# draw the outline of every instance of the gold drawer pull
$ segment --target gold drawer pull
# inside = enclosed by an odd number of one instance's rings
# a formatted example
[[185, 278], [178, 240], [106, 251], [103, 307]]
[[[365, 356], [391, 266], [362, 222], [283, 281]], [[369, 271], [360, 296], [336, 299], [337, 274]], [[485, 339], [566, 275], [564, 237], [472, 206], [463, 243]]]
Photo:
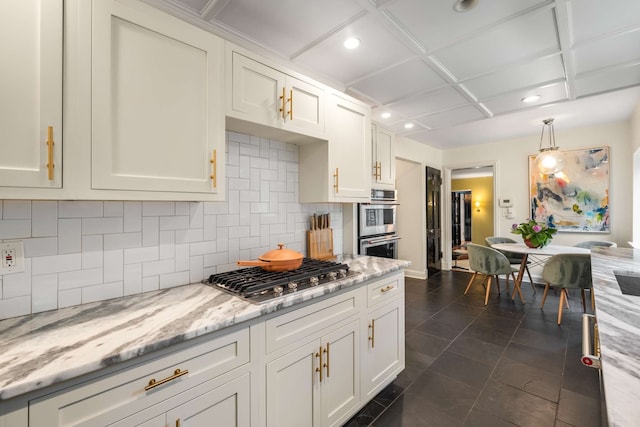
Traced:
[[334, 175], [333, 176], [335, 179], [335, 183], [333, 186], [335, 190], [335, 194], [339, 192], [339, 171], [337, 167]]
[[187, 370], [181, 371], [179, 368], [174, 371], [174, 374], [161, 380], [157, 381], [154, 378], [150, 379], [148, 384], [145, 388], [145, 391], [147, 391], [161, 385], [180, 377], [189, 373], [189, 371]]
[[326, 349], [322, 350], [326, 353], [326, 360], [323, 366], [326, 368], [326, 377], [329, 378], [330, 376], [330, 343], [327, 343]]
[[368, 340], [371, 341], [371, 348], [374, 348], [375, 344], [375, 319], [372, 319], [371, 323], [369, 326], [370, 331], [371, 329], [371, 334]]
[[209, 177], [213, 180], [212, 181], [213, 188], [217, 188], [217, 153], [215, 149], [214, 149], [212, 153], [212, 159], [211, 157], [210, 162], [212, 165], [212, 175]]
[[290, 92], [290, 96], [288, 100], [290, 104], [290, 109], [288, 113], [289, 116], [291, 121], [293, 121], [293, 91], [291, 88]]
[[48, 125], [47, 136], [47, 142], [46, 142], [48, 150], [48, 161], [47, 165], [48, 173], [48, 180], [54, 180], [54, 163], [53, 159], [54, 155], [54, 146], [53, 127]]
[[279, 97], [281, 101], [281, 108], [279, 108], [279, 112], [280, 112], [283, 119], [285, 119], [286, 115], [285, 109], [286, 101], [285, 93], [285, 89], [283, 86], [282, 91], [282, 96]]
[[385, 286], [387, 287], [381, 288], [380, 292], [383, 293], [385, 293], [395, 288], [393, 287], [395, 286], [389, 285]]

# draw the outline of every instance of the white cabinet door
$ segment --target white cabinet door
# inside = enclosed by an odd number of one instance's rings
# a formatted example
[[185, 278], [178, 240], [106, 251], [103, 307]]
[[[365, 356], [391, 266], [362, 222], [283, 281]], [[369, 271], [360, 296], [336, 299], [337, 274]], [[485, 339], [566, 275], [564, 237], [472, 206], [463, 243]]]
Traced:
[[[0, 187], [62, 188], [62, 44], [63, 0], [3, 0], [0, 4], [0, 56], [2, 62], [0, 72]], [[47, 143], [49, 133], [54, 143], [50, 151]], [[51, 170], [47, 167], [52, 162]]]
[[386, 129], [376, 126], [373, 126], [372, 138], [373, 172], [372, 184], [378, 188], [395, 189], [395, 137], [394, 133]]
[[266, 364], [266, 423], [268, 427], [295, 427], [306, 426], [311, 427], [321, 425], [319, 419], [320, 396], [319, 391], [320, 381], [319, 360], [321, 348], [319, 341], [315, 340], [271, 362]]
[[404, 318], [403, 299], [397, 299], [396, 301], [369, 312], [367, 328], [367, 344], [365, 358], [364, 398], [368, 400], [372, 398], [394, 377], [404, 368]]
[[299, 79], [247, 57], [237, 52], [231, 52], [230, 58], [232, 62], [231, 71], [231, 84], [230, 107], [227, 111], [228, 115], [250, 122], [314, 137], [322, 137], [324, 133], [325, 117], [324, 119], [325, 101], [324, 90], [320, 87]]
[[322, 425], [327, 426], [337, 425], [341, 421], [345, 421], [346, 416], [360, 401], [360, 359], [359, 320], [357, 319], [322, 338], [324, 376], [321, 386], [322, 412]]
[[166, 417], [166, 425], [184, 427], [209, 427], [214, 425], [218, 427], [246, 427], [251, 426], [250, 389], [250, 377], [248, 373], [241, 377], [231, 381], [215, 389], [205, 393], [174, 409], [167, 412]]
[[224, 198], [224, 145], [223, 41], [209, 33], [142, 3], [126, 0], [95, 0], [93, 6], [92, 75], [92, 189], [133, 190], [219, 194], [203, 200], [218, 200]]
[[332, 188], [330, 192], [332, 201], [356, 202], [369, 199], [371, 185], [370, 116], [370, 109], [332, 94], [329, 109], [330, 116], [329, 135], [329, 159]]

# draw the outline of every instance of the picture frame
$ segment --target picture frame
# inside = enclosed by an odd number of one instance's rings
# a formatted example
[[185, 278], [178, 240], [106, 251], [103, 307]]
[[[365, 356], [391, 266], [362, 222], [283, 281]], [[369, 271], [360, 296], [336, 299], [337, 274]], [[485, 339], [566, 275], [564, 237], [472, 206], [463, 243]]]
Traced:
[[529, 155], [529, 170], [530, 218], [556, 228], [563, 232], [610, 233], [610, 210], [609, 195], [610, 173], [610, 148], [606, 146], [591, 148], [561, 151], [566, 155], [566, 164], [562, 171], [554, 174], [546, 174], [540, 173], [535, 162], [535, 155]]

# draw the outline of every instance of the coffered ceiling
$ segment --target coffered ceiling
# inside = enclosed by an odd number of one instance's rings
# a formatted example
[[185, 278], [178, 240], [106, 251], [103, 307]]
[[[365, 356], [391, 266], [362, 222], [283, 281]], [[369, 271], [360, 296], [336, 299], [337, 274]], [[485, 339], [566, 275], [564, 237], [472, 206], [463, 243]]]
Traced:
[[[323, 81], [369, 103], [373, 109], [373, 119], [386, 125], [398, 134], [442, 149], [537, 133], [542, 127], [542, 118], [555, 117], [555, 130], [628, 118], [634, 106], [640, 104], [640, 0], [478, 0], [476, 5], [462, 14], [454, 10], [455, 0], [145, 0], [160, 8], [238, 43], [254, 46]], [[362, 42], [356, 50], [344, 49], [343, 40], [354, 36]], [[538, 94], [538, 101], [526, 104], [521, 99]], [[391, 113], [387, 120], [380, 117], [383, 112]], [[404, 128], [410, 121], [414, 128]]]

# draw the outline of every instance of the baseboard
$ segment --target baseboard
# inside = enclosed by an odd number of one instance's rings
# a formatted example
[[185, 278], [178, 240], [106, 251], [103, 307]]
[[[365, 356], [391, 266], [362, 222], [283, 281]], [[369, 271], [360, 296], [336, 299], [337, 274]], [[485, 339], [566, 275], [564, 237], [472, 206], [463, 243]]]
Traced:
[[408, 269], [405, 268], [405, 277], [407, 277], [417, 279], [426, 279], [427, 277], [427, 272], [423, 270], [424, 271]]

